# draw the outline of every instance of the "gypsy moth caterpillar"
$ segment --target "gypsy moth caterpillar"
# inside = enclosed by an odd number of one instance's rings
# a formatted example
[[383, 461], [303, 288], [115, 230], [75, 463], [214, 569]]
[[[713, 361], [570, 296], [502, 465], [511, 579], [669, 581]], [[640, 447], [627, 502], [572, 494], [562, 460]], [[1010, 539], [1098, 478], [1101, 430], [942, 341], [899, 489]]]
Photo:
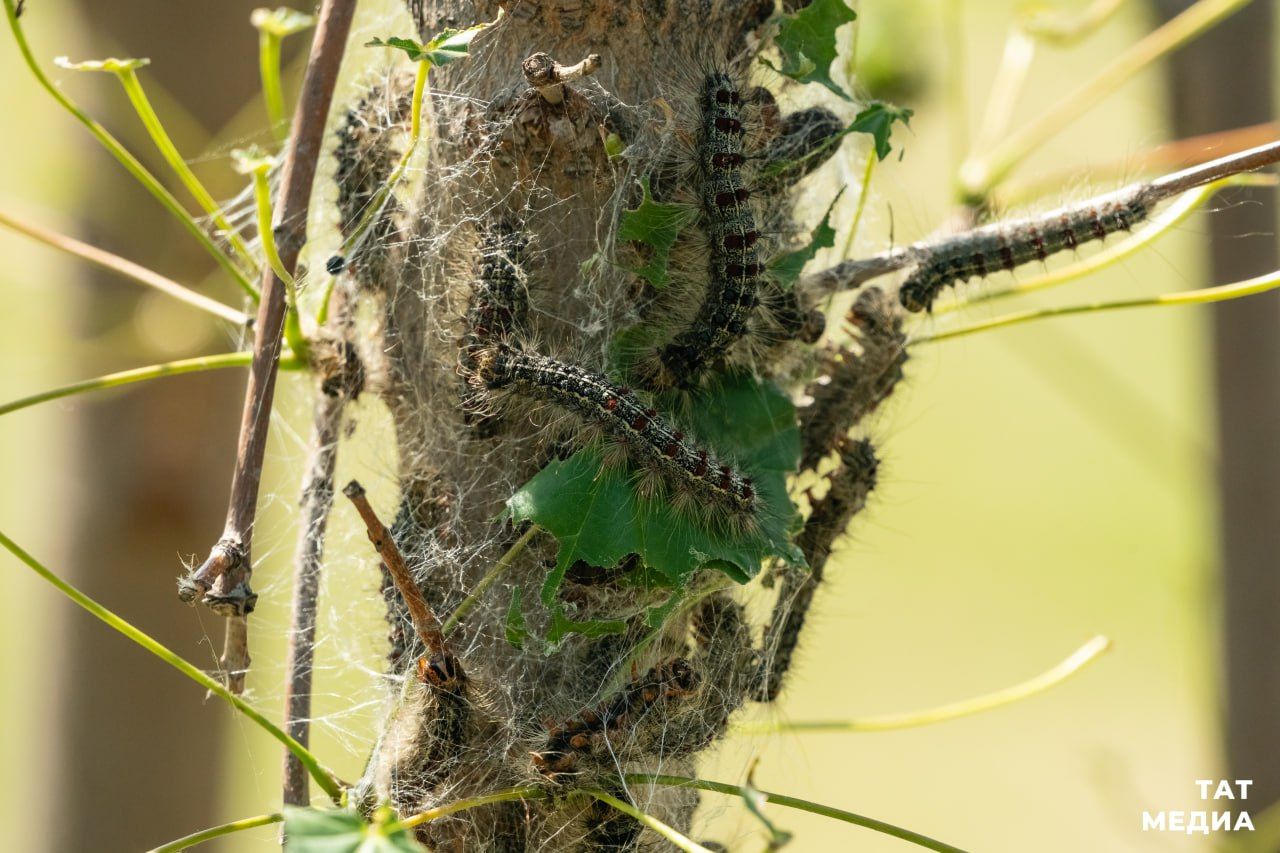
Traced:
[[703, 220], [709, 243], [709, 280], [706, 295], [691, 324], [658, 352], [664, 383], [684, 388], [694, 387], [699, 377], [747, 333], [749, 320], [759, 301], [758, 289], [762, 270], [755, 247], [760, 235], [749, 200], [751, 195], [743, 180], [742, 167], [745, 162], [741, 94], [728, 73], [713, 71], [704, 79], [700, 97], [702, 124], [698, 146]]
[[532, 754], [533, 763], [543, 773], [549, 776], [575, 771], [580, 756], [601, 755], [612, 761], [614, 748], [609, 743], [610, 735], [626, 731], [627, 727], [634, 724], [636, 715], [642, 715], [659, 703], [687, 697], [696, 692], [701, 680], [687, 660], [678, 657], [655, 665], [642, 677], [636, 678], [622, 691], [600, 707], [587, 709], [560, 725], [548, 726], [547, 744], [543, 750]]
[[615, 385], [605, 377], [581, 367], [500, 342], [479, 352], [476, 357], [474, 379], [484, 393], [506, 392], [551, 405], [610, 435], [629, 456], [656, 472], [678, 505], [693, 506], [709, 521], [744, 528], [752, 526], [759, 501], [753, 481], [691, 441], [629, 388]]
[[973, 230], [957, 238], [917, 252], [918, 258], [915, 268], [901, 286], [898, 298], [908, 311], [917, 312], [929, 309], [942, 289], [975, 277], [984, 277], [1001, 270], [1010, 271], [1023, 264], [1035, 260], [1045, 261], [1050, 255], [1093, 241], [1098, 241], [1117, 231], [1126, 231], [1149, 216], [1154, 194], [1148, 185], [1138, 185], [1079, 205], [1066, 207], [1035, 217], [998, 223]]
[[850, 331], [855, 333], [860, 350], [856, 352], [844, 346], [831, 354], [826, 380], [813, 382], [805, 390], [814, 402], [801, 411], [802, 468], [815, 468], [821, 459], [843, 441], [845, 435], [889, 395], [900, 378], [907, 354], [902, 311], [894, 304], [891, 296], [878, 287], [866, 287], [858, 295], [846, 318]]

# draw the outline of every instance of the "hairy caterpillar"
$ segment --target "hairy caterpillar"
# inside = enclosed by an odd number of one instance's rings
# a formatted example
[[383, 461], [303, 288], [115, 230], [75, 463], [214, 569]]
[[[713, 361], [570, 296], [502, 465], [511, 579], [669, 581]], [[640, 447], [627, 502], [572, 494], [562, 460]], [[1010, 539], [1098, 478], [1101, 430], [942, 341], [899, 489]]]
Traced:
[[633, 456], [658, 474], [680, 503], [691, 501], [698, 507], [718, 510], [709, 517], [727, 520], [740, 527], [750, 526], [759, 500], [752, 480], [692, 443], [630, 389], [612, 384], [608, 379], [587, 369], [499, 342], [476, 355], [475, 379], [486, 392], [505, 391], [549, 403], [608, 433]]
[[846, 318], [850, 330], [856, 334], [860, 352], [842, 347], [831, 354], [827, 379], [811, 383], [805, 391], [814, 401], [801, 412], [802, 468], [812, 469], [843, 440], [845, 435], [888, 396], [902, 376], [907, 353], [902, 310], [894, 304], [891, 296], [878, 287], [865, 287], [859, 293]]
[[796, 540], [810, 568], [807, 573], [789, 572], [785, 575], [764, 640], [764, 648], [768, 653], [758, 670], [754, 688], [757, 701], [773, 702], [778, 696], [798, 643], [814, 594], [824, 578], [824, 571], [834, 543], [847, 529], [853, 517], [863, 509], [870, 494], [876, 486], [879, 462], [869, 440], [843, 441], [839, 454], [839, 465], [827, 475], [828, 489], [824, 496], [812, 502], [812, 510]]
[[1148, 217], [1155, 195], [1149, 185], [1138, 185], [1092, 200], [1086, 204], [1065, 207], [1039, 216], [989, 225], [927, 249], [915, 248], [918, 258], [914, 270], [903, 283], [899, 292], [900, 301], [907, 310], [917, 312], [928, 309], [942, 289], [974, 277], [985, 277], [1001, 270], [1010, 271], [1023, 264], [1035, 260], [1043, 261], [1052, 255], [1130, 228]]
[[745, 158], [743, 142], [742, 97], [728, 74], [716, 71], [707, 76], [701, 90], [702, 126], [698, 149], [702, 183], [701, 200], [710, 251], [710, 279], [705, 297], [692, 324], [660, 350], [658, 357], [666, 383], [685, 388], [694, 387], [699, 376], [747, 333], [749, 320], [758, 303], [761, 270], [755, 246], [760, 236], [749, 201], [751, 192], [745, 187], [741, 171]]
[[683, 658], [675, 658], [654, 666], [641, 678], [637, 678], [622, 692], [599, 708], [586, 710], [562, 725], [549, 727], [546, 749], [532, 754], [533, 762], [540, 771], [550, 776], [574, 771], [580, 755], [607, 754], [610, 750], [606, 742], [611, 732], [624, 731], [635, 722], [632, 718], [660, 702], [689, 696], [697, 690], [701, 678]]

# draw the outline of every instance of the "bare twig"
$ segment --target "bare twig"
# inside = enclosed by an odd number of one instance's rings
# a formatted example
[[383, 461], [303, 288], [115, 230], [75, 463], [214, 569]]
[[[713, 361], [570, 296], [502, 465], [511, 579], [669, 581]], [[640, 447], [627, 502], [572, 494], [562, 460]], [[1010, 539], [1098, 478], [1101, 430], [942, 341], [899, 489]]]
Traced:
[[[1073, 212], [1096, 207], [1103, 199], [1140, 196], [1151, 206], [1189, 190], [1235, 174], [1253, 171], [1280, 162], [1280, 142], [1273, 142], [1220, 158], [1144, 183], [1136, 183], [1117, 191], [1023, 221], [1003, 223], [1000, 227], [1006, 230], [1017, 230], [1024, 224], [1041, 227]], [[802, 278], [797, 286], [815, 296], [823, 296], [857, 287], [869, 280], [916, 264], [931, 257], [945, 255], [957, 245], [973, 240], [973, 232], [919, 242], [905, 248], [897, 248], [866, 259], [845, 262]]]
[[[332, 508], [334, 495], [334, 474], [339, 436], [346, 397], [320, 393], [315, 405], [312, 439], [302, 497], [303, 517], [294, 569], [292, 619], [287, 660], [287, 679], [285, 685], [285, 726], [290, 735], [305, 746], [309, 743], [318, 595], [328, 517]], [[306, 805], [309, 801], [309, 777], [305, 769], [292, 753], [285, 752], [283, 802], [288, 805]]]
[[462, 677], [458, 664], [446, 641], [439, 622], [412, 576], [389, 530], [381, 521], [367, 499], [365, 489], [353, 479], [344, 489], [344, 494], [350, 499], [365, 522], [369, 538], [378, 552], [407, 608], [416, 633], [427, 649], [429, 655], [419, 661], [419, 675], [426, 682], [446, 690], [454, 689]]
[[[286, 316], [285, 285], [272, 271], [264, 271], [261, 299], [255, 329], [254, 355], [246, 392], [226, 526], [221, 540], [215, 545], [208, 560], [180, 585], [180, 596], [191, 601], [199, 594], [213, 610], [229, 615], [244, 615], [251, 611], [256, 597], [249, 588], [251, 540], [278, 364], [281, 353], [281, 334]], [[279, 206], [273, 232], [284, 268], [293, 274], [304, 236], [318, 156], [323, 143], [324, 129], [355, 6], [354, 0], [323, 0], [282, 171]]]
[[523, 61], [522, 68], [526, 81], [537, 90], [544, 100], [551, 104], [559, 104], [564, 102], [563, 84], [593, 74], [601, 65], [601, 58], [599, 54], [591, 54], [577, 64], [570, 66], [562, 66], [547, 53], [539, 52], [531, 55]]
[[247, 618], [243, 616], [232, 616], [227, 619], [224, 635], [224, 644], [223, 653], [219, 661], [220, 675], [230, 691], [238, 695], [244, 692], [245, 680], [251, 661], [248, 644], [248, 631]]

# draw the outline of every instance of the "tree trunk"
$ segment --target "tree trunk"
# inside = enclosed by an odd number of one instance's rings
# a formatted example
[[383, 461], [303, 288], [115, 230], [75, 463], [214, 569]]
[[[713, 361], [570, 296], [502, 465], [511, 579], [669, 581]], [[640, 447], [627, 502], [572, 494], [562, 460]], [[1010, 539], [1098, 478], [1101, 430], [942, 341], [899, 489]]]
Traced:
[[[640, 203], [639, 178], [649, 176], [656, 198], [678, 197], [700, 131], [697, 118], [713, 68], [745, 73], [754, 64], [747, 40], [774, 5], [753, 0], [523, 0], [505, 4], [505, 21], [475, 39], [470, 60], [433, 70], [431, 111], [429, 164], [410, 206], [390, 205], [366, 246], [348, 259], [361, 295], [383, 305], [377, 339], [363, 349], [372, 386], [391, 408], [397, 428], [403, 501], [393, 532], [429, 604], [442, 616], [453, 612], [524, 532], [499, 519], [506, 498], [564, 449], [560, 421], [533, 426], [527, 414], [468, 411], [468, 388], [459, 374], [482, 372], [458, 344], [478, 335], [477, 316], [496, 325], [528, 311], [518, 344], [603, 374], [613, 333], [637, 320], [642, 282], [619, 265], [643, 262], [616, 233], [617, 214]], [[498, 582], [477, 599], [448, 640], [457, 660], [439, 661], [415, 639], [403, 602], [388, 583], [394, 671], [403, 676], [416, 658], [427, 678], [407, 677], [357, 792], [366, 808], [389, 800], [402, 815], [523, 784], [601, 788], [681, 830], [689, 829], [698, 796], [692, 790], [623, 783], [624, 772], [692, 773], [695, 758], [724, 732], [730, 715], [757, 689], [756, 633], [715, 570], [700, 570], [689, 583], [686, 601], [654, 634], [643, 609], [663, 604], [670, 592], [616, 583], [625, 566], [574, 566], [553, 605], [579, 622], [623, 618], [626, 632], [600, 638], [571, 633], [549, 654], [532, 641], [515, 648], [504, 629], [514, 588], [522, 589], [529, 634], [546, 637], [553, 618], [536, 598], [557, 553], [552, 536], [536, 532]], [[635, 849], [665, 843], [610, 807], [583, 796], [500, 803], [422, 825], [419, 836], [432, 850]], [[372, 90], [348, 121], [339, 150], [340, 208], [348, 234], [398, 154], [389, 128], [405, 126], [408, 80]], [[498, 2], [413, 2], [421, 35], [496, 17]], [[540, 95], [525, 59], [541, 51], [568, 67], [596, 52], [604, 62], [594, 76]], [[738, 91], [766, 135], [784, 126], [768, 93], [743, 85]], [[499, 275], [527, 306], [477, 305], [475, 280]], [[785, 190], [767, 200], [770, 234], [789, 233], [790, 203]], [[760, 372], [781, 378], [783, 362], [761, 359]], [[603, 140], [612, 133], [626, 151], [611, 159]]]
[[[1255, 814], [1280, 799], [1280, 578], [1280, 443], [1276, 439], [1280, 416], [1280, 294], [1269, 293], [1247, 302], [1229, 302], [1212, 307], [1212, 323], [1219, 457], [1221, 583], [1224, 596], [1225, 740], [1228, 777], [1254, 780], [1248, 808]], [[1234, 129], [1275, 118], [1275, 4], [1255, 2], [1177, 54], [1168, 65], [1175, 132], [1182, 137]], [[1210, 280], [1221, 284], [1263, 274], [1280, 266], [1274, 189], [1235, 190], [1223, 196], [1227, 204], [1210, 216]], [[1170, 17], [1192, 4], [1186, 0], [1159, 0], [1160, 11]]]

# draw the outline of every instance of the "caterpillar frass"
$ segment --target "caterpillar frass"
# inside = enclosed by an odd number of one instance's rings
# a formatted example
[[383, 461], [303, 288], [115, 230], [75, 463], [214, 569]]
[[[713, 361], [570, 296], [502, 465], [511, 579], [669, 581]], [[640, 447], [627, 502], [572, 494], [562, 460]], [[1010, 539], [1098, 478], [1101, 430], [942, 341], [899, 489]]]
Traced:
[[1157, 197], [1150, 186], [1144, 184], [1126, 188], [1083, 205], [1065, 207], [1039, 216], [982, 227], [957, 238], [927, 246], [920, 244], [907, 251], [917, 255], [915, 269], [902, 284], [899, 294], [900, 302], [909, 312], [928, 310], [943, 288], [977, 277], [985, 277], [1001, 270], [1010, 271], [1023, 264], [1036, 260], [1044, 261], [1052, 255], [1088, 242], [1098, 241], [1117, 231], [1126, 231], [1147, 218]]
[[745, 161], [741, 95], [728, 74], [717, 71], [706, 76], [701, 93], [702, 127], [698, 148], [704, 225], [710, 246], [710, 278], [706, 295], [691, 325], [660, 350], [658, 357], [666, 385], [693, 388], [701, 375], [747, 333], [749, 320], [759, 301], [758, 292], [762, 270], [755, 247], [760, 235], [750, 203], [750, 191], [743, 185], [742, 168]]
[[615, 385], [605, 377], [581, 367], [498, 342], [477, 355], [475, 378], [486, 392], [504, 391], [553, 405], [606, 432], [640, 462], [657, 472], [678, 506], [689, 503], [699, 509], [709, 509], [708, 518], [723, 520], [736, 527], [751, 527], [759, 499], [752, 480], [691, 442], [629, 388]]

